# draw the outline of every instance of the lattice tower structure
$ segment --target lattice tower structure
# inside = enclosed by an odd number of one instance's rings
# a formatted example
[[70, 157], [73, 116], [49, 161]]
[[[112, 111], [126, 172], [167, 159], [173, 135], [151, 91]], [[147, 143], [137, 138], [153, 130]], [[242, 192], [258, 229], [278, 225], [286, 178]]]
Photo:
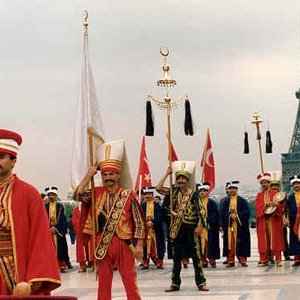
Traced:
[[[288, 153], [282, 154], [281, 153], [282, 173], [282, 185], [283, 191], [289, 192], [291, 189], [289, 179], [291, 176], [300, 174], [300, 101], [299, 101], [295, 123], [292, 138]], [[296, 98], [300, 100], [300, 88], [295, 94]]]

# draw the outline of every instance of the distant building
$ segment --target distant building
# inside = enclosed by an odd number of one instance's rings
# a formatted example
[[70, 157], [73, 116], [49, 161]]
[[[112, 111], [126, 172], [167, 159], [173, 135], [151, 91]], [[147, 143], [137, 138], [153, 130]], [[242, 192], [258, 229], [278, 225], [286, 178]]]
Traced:
[[[282, 185], [283, 191], [288, 192], [290, 191], [291, 187], [290, 188], [289, 178], [294, 175], [300, 173], [300, 101], [299, 100], [297, 114], [296, 115], [296, 119], [294, 127], [293, 134], [291, 142], [288, 153], [284, 154], [281, 154], [282, 172]], [[300, 88], [295, 94], [296, 98], [300, 100]]]

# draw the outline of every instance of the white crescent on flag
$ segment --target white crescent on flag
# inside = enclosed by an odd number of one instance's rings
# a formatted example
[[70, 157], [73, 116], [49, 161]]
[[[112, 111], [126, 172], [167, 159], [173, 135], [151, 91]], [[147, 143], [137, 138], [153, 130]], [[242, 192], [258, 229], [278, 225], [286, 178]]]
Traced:
[[210, 161], [210, 157], [212, 154], [212, 148], [211, 148], [207, 150], [206, 154], [206, 158], [205, 162], [206, 160], [206, 165], [208, 165], [208, 166], [213, 168], [215, 166], [211, 164]]

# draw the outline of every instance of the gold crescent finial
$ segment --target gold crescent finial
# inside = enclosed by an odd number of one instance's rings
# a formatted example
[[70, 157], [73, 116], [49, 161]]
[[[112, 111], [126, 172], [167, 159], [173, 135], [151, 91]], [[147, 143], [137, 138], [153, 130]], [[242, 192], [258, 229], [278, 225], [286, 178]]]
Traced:
[[88, 33], [88, 11], [86, 10], [84, 10], [84, 24], [83, 22], [84, 28], [84, 33], [87, 37]]
[[87, 22], [88, 22], [88, 11], [86, 10], [84, 10], [84, 21]]
[[168, 56], [170, 52], [168, 48], [164, 46], [163, 45], [160, 49], [160, 54], [165, 57], [167, 57]]

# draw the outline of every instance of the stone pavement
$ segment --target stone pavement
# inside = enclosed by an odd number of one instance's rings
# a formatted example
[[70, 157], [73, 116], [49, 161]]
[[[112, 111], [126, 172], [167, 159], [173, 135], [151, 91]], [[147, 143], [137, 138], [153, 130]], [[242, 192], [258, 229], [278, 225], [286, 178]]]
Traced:
[[[217, 262], [217, 269], [205, 268], [204, 270], [210, 292], [201, 292], [197, 290], [194, 281], [193, 267], [191, 263], [187, 269], [182, 269], [182, 285], [180, 291], [171, 293], [165, 293], [164, 289], [170, 285], [170, 281], [172, 264], [172, 260], [165, 260], [164, 269], [160, 270], [156, 269], [154, 265], [148, 270], [138, 270], [138, 282], [142, 299], [147, 300], [177, 299], [184, 300], [204, 299], [211, 300], [276, 300], [295, 300], [300, 299], [300, 267], [292, 268], [292, 261], [283, 261], [282, 267], [276, 267], [272, 266], [261, 268], [257, 267], [258, 259], [256, 235], [255, 229], [251, 229], [252, 247], [252, 256], [249, 260], [249, 268], [242, 268], [237, 262], [235, 268], [227, 268], [222, 264], [223, 258]], [[53, 293], [55, 295], [77, 296], [79, 300], [93, 300], [97, 298], [97, 283], [94, 273], [90, 270], [86, 273], [78, 273], [78, 268], [75, 262], [75, 246], [71, 245], [70, 252], [74, 269], [62, 274], [62, 286]], [[114, 275], [113, 288], [112, 294], [114, 299], [119, 300], [123, 300], [127, 299], [119, 273], [116, 271]]]

